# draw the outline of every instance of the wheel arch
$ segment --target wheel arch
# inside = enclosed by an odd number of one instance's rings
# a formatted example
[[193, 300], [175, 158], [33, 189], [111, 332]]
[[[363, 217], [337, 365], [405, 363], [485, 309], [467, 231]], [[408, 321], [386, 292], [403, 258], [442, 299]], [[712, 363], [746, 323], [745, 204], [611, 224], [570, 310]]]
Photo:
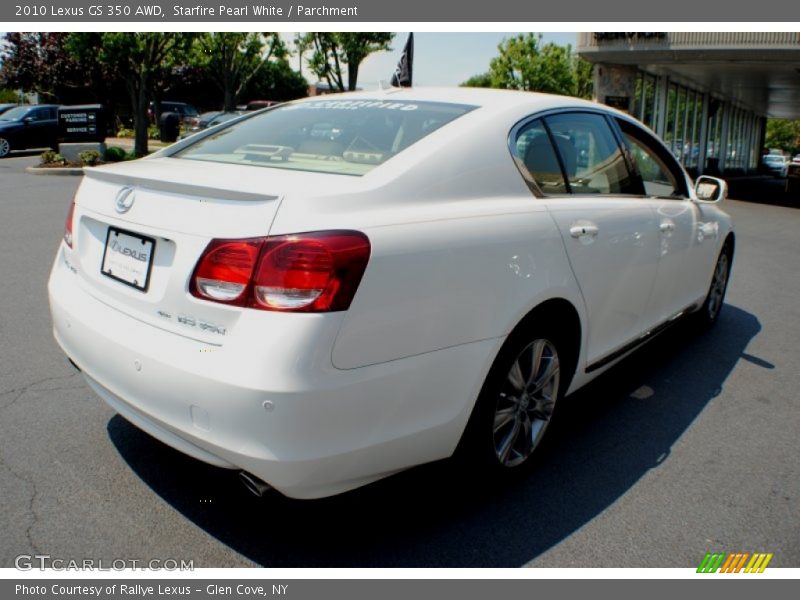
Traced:
[[549, 324], [557, 322], [563, 324], [564, 341], [566, 342], [567, 362], [568, 369], [561, 374], [568, 376], [564, 381], [564, 390], [568, 389], [576, 371], [581, 349], [583, 337], [583, 328], [578, 310], [573, 303], [563, 297], [555, 297], [543, 301], [530, 310], [517, 324], [509, 334], [509, 338], [528, 328], [533, 327], [540, 323], [545, 322]]
[[735, 232], [731, 230], [726, 236], [724, 242], [723, 240], [722, 248], [730, 247], [730, 254], [731, 260], [735, 253], [735, 249], [736, 239]]
[[551, 328], [555, 322], [563, 325], [563, 336], [558, 340], [565, 342], [565, 347], [558, 347], [561, 360], [562, 389], [567, 392], [576, 373], [581, 353], [581, 346], [583, 338], [583, 326], [578, 308], [570, 301], [562, 297], [553, 297], [542, 301], [523, 315], [511, 329], [505, 340], [493, 357], [489, 368], [471, 407], [469, 415], [455, 452], [456, 456], [464, 457], [469, 455], [471, 445], [476, 433], [476, 422], [480, 420], [481, 400], [485, 395], [486, 386], [497, 376], [497, 370], [502, 364], [504, 358], [520, 336], [527, 330], [534, 331], [544, 323]]

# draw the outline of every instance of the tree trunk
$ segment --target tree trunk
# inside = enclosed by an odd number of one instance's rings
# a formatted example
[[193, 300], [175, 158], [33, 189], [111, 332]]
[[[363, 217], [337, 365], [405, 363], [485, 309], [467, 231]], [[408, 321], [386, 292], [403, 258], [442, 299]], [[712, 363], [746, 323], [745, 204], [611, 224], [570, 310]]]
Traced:
[[348, 63], [348, 91], [355, 91], [356, 89], [359, 67], [359, 63]]
[[234, 111], [236, 107], [235, 102], [235, 94], [233, 89], [231, 85], [226, 85], [224, 91], [224, 95], [223, 110], [227, 112], [230, 111]]
[[148, 151], [148, 131], [149, 127], [148, 104], [147, 81], [145, 77], [141, 77], [139, 81], [138, 89], [135, 96], [134, 112], [135, 142], [134, 151], [137, 157], [141, 157], [147, 155]]

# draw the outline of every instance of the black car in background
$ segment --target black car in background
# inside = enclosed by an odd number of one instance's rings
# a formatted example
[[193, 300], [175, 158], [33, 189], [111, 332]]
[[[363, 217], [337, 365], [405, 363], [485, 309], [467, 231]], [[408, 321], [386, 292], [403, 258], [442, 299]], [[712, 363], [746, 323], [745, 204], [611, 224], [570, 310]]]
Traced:
[[[197, 125], [200, 116], [196, 107], [188, 103], [171, 101], [161, 101], [159, 104], [159, 114], [170, 113], [177, 113], [180, 117], [181, 121], [185, 126], [190, 127]], [[151, 102], [149, 108], [148, 112], [151, 122], [158, 124], [158, 119], [156, 113], [155, 103]]]
[[787, 168], [787, 179], [786, 188], [788, 193], [796, 199], [800, 198], [800, 155], [796, 155]]
[[18, 106], [18, 104], [12, 103], [2, 103], [4, 104], [0, 104], [0, 115], [17, 106]]
[[11, 150], [19, 150], [37, 148], [49, 148], [56, 149], [58, 142], [58, 122], [57, 117], [58, 105], [19, 105], [11, 108], [0, 115], [0, 158], [7, 156]]

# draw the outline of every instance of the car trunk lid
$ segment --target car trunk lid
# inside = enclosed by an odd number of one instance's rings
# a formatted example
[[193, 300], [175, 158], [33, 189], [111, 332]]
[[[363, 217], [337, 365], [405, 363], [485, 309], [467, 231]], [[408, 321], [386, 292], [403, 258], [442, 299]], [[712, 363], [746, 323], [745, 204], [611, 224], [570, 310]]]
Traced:
[[76, 196], [74, 231], [75, 246], [72, 256], [83, 287], [95, 297], [111, 307], [148, 324], [208, 343], [223, 344], [238, 319], [242, 309], [202, 301], [188, 294], [190, 278], [199, 257], [211, 239], [260, 237], [268, 234], [285, 189], [301, 183], [298, 174], [265, 169], [245, 169], [231, 165], [163, 158], [143, 160], [109, 168], [89, 169]]

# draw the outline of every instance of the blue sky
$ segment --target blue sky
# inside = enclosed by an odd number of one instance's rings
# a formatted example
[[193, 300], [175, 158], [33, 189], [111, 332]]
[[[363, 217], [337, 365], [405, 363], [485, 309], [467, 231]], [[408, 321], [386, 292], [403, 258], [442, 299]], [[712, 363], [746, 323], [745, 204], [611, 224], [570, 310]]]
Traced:
[[[513, 36], [515, 32], [486, 32], [453, 33], [415, 32], [414, 86], [452, 86], [460, 84], [471, 76], [488, 70], [490, 61], [497, 53], [497, 46], [505, 38]], [[389, 79], [394, 71], [407, 38], [408, 32], [401, 32], [396, 35], [391, 52], [382, 52], [371, 55], [362, 64], [359, 73], [358, 87], [368, 90], [377, 88], [378, 81]], [[578, 34], [574, 33], [543, 33], [543, 41], [556, 43], [562, 45], [570, 44], [575, 47]], [[297, 56], [290, 59], [295, 69], [297, 64]], [[306, 73], [307, 79], [311, 82], [315, 81], [315, 77]]]

